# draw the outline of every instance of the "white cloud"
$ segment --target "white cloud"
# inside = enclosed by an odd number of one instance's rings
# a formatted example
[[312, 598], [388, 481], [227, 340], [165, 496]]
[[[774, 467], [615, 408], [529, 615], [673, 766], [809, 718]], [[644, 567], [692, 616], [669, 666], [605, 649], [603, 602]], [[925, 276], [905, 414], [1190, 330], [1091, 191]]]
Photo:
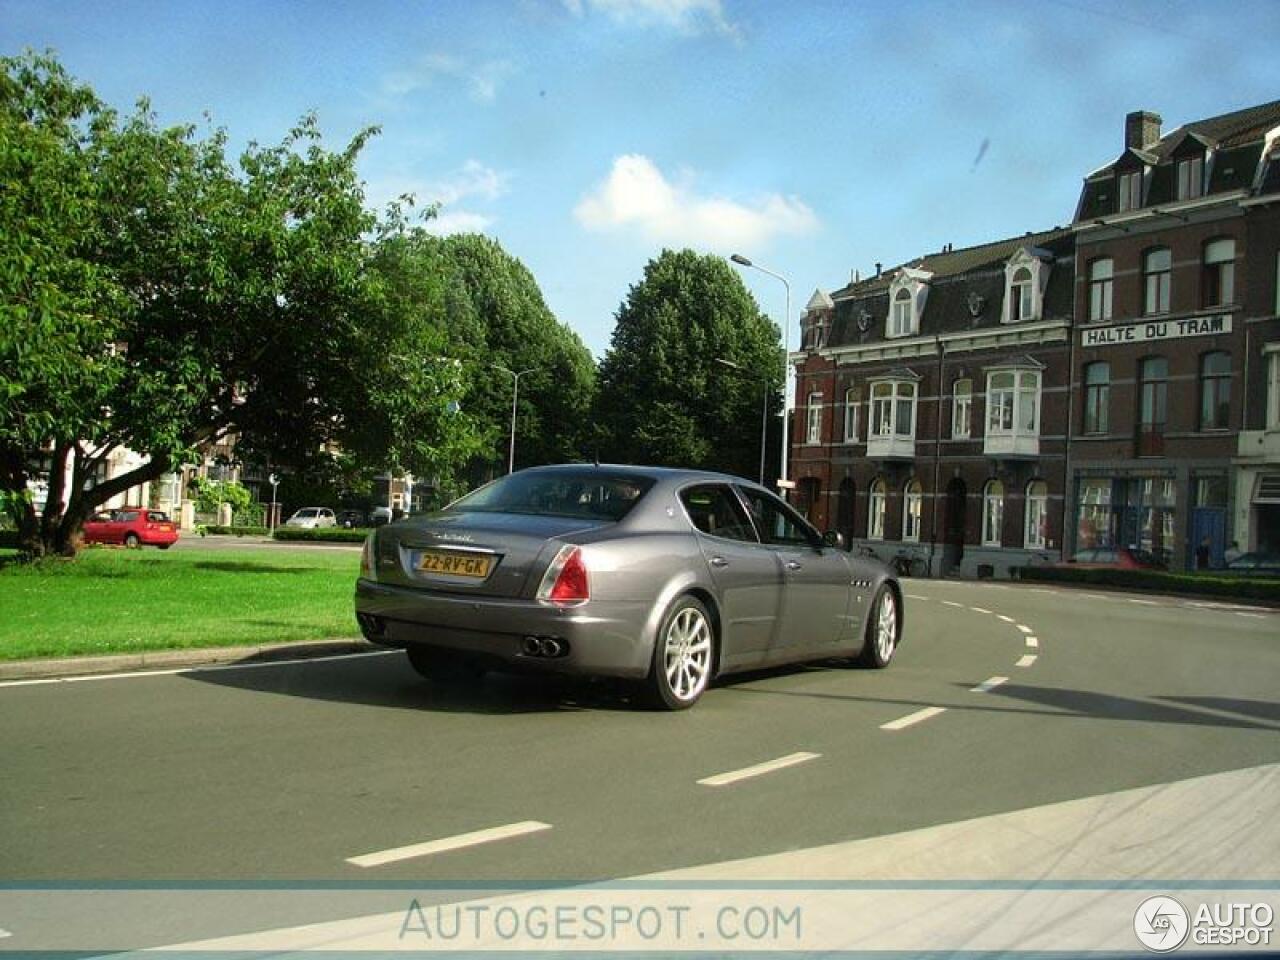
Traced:
[[423, 223], [423, 229], [429, 233], [441, 236], [460, 233], [482, 233], [492, 224], [493, 219], [484, 215], [468, 211], [454, 211], [442, 210], [438, 215]]
[[503, 60], [494, 60], [476, 63], [449, 54], [435, 53], [424, 56], [413, 66], [386, 76], [382, 84], [384, 92], [393, 96], [402, 97], [428, 86], [437, 78], [441, 77], [463, 81], [469, 86], [473, 100], [489, 103], [495, 100], [500, 84], [513, 70], [511, 62]]
[[697, 34], [709, 31], [737, 37], [737, 27], [725, 17], [721, 0], [563, 0], [565, 6], [573, 15], [581, 17], [589, 11], [605, 15], [621, 24], [645, 27], [657, 25], [671, 27], [688, 34]]
[[437, 216], [425, 222], [424, 228], [434, 234], [469, 232], [482, 232], [495, 221], [492, 216], [457, 207], [463, 201], [493, 202], [507, 193], [511, 174], [489, 167], [472, 158], [453, 172], [434, 180], [406, 176], [386, 175], [366, 185], [366, 197], [371, 205], [379, 207], [406, 194], [412, 194], [420, 211], [435, 203], [439, 205]]
[[652, 241], [685, 244], [713, 249], [758, 246], [779, 234], [804, 234], [816, 229], [819, 221], [811, 209], [798, 198], [769, 194], [746, 203], [722, 197], [696, 195], [691, 182], [673, 185], [647, 156], [627, 155], [616, 158], [609, 176], [579, 202], [574, 212], [579, 223], [588, 230], [602, 232], [636, 229]]

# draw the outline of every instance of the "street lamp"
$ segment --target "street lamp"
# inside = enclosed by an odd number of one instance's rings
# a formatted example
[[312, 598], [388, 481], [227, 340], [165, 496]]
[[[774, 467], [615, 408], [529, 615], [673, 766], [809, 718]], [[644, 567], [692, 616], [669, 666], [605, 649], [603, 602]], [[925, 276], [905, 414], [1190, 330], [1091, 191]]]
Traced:
[[537, 372], [537, 368], [532, 368], [516, 372], [495, 363], [494, 368], [513, 376], [513, 394], [511, 418], [508, 475], [514, 471], [514, 459], [516, 439], [516, 422], [519, 385], [519, 379], [526, 374]]
[[768, 379], [763, 377], [754, 377], [743, 367], [739, 364], [723, 358], [715, 358], [715, 362], [742, 373], [750, 379], [758, 379], [762, 386], [761, 438], [760, 445], [759, 484], [765, 486], [765, 462], [766, 452], [769, 385]]
[[782, 421], [780, 471], [779, 485], [785, 498], [787, 489], [785, 485], [788, 479], [789, 409], [789, 329], [790, 307], [790, 286], [785, 277], [753, 262], [745, 256], [734, 253], [730, 258], [734, 263], [760, 271], [782, 282], [785, 289], [785, 311], [782, 325], [784, 342], [783, 416]]

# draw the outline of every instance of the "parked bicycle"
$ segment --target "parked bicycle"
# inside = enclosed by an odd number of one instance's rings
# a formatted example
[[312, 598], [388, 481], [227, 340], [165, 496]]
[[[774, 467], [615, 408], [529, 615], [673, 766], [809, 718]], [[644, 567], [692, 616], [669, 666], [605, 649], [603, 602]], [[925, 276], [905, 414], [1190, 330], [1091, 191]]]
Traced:
[[927, 575], [928, 565], [924, 557], [905, 550], [900, 550], [891, 560], [891, 566], [899, 576], [920, 577]]

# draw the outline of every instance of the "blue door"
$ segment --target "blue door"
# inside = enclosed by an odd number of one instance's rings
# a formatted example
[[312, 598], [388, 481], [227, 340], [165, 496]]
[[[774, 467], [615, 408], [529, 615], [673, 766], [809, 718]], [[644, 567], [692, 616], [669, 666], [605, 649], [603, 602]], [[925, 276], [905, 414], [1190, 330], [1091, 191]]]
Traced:
[[1196, 570], [1196, 552], [1201, 543], [1207, 539], [1209, 548], [1209, 567], [1220, 568], [1224, 565], [1226, 510], [1218, 507], [1197, 507], [1192, 509], [1191, 526], [1191, 535], [1188, 542], [1187, 569]]

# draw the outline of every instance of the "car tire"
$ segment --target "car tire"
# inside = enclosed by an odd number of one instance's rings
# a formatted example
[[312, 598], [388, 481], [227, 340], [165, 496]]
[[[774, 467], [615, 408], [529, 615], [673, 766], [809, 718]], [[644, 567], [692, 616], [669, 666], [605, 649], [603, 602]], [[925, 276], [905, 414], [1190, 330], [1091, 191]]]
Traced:
[[881, 670], [890, 663], [901, 641], [902, 625], [901, 603], [894, 590], [886, 584], [882, 584], [875, 595], [866, 624], [864, 647], [857, 660], [860, 665]]
[[126, 548], [133, 549], [137, 549], [141, 547], [141, 542], [136, 533], [129, 533], [124, 537], [123, 544]]
[[651, 704], [659, 709], [674, 710], [687, 709], [697, 702], [709, 684], [714, 660], [714, 629], [708, 609], [696, 598], [686, 595], [676, 599], [664, 614], [655, 640], [647, 688]]
[[409, 661], [415, 671], [423, 678], [436, 683], [470, 684], [478, 682], [483, 676], [485, 671], [464, 656], [451, 651], [429, 646], [411, 645], [405, 648]]

